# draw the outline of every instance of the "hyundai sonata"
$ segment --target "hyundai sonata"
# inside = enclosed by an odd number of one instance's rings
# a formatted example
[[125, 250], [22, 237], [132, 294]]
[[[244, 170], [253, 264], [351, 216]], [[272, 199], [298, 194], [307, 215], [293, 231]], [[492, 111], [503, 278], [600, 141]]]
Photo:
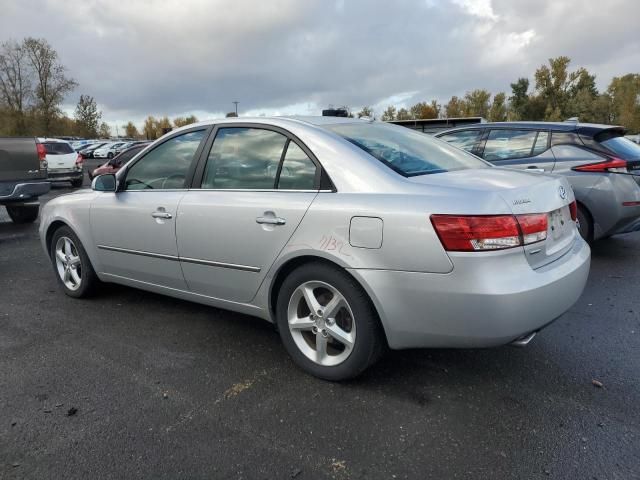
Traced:
[[74, 298], [89, 295], [100, 281], [117, 283], [261, 317], [276, 324], [285, 347], [295, 363], [315, 376], [336, 381], [356, 376], [376, 360], [386, 348], [445, 347], [483, 347], [528, 343], [535, 333], [569, 309], [582, 293], [589, 272], [590, 249], [577, 232], [575, 199], [567, 179], [498, 168], [443, 141], [398, 126], [348, 118], [304, 117], [290, 118], [225, 119], [190, 125], [169, 133], [130, 160], [117, 174], [96, 176], [91, 189], [56, 198], [43, 207], [40, 236], [63, 291]]

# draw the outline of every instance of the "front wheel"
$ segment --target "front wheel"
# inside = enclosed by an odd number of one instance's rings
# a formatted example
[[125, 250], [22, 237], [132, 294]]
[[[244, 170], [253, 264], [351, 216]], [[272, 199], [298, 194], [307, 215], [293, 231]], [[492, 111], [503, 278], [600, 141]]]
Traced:
[[384, 336], [375, 310], [368, 296], [356, 281], [344, 270], [321, 263], [312, 263], [294, 270], [284, 281], [279, 292], [276, 311], [278, 327], [283, 344], [295, 363], [310, 374], [327, 380], [338, 381], [355, 377], [378, 360], [385, 348]]
[[26, 206], [22, 205], [18, 206], [13, 206], [7, 205], [6, 207], [8, 215], [14, 223], [18, 224], [31, 223], [35, 221], [38, 217], [39, 205], [30, 205]]
[[79, 298], [89, 296], [94, 290], [99, 282], [84, 248], [75, 233], [69, 227], [60, 227], [53, 235], [50, 246], [50, 251], [51, 259], [56, 276], [64, 292], [69, 296]]

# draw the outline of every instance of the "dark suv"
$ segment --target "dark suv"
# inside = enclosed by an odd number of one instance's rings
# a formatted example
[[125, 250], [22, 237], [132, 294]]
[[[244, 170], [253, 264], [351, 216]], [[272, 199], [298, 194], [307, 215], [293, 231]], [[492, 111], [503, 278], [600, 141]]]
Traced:
[[625, 131], [624, 127], [593, 124], [583, 124], [568, 121], [559, 123], [547, 122], [511, 122], [487, 123], [453, 129], [438, 133], [437, 137], [483, 158], [496, 166], [521, 169], [533, 172], [559, 174], [567, 177], [573, 187], [578, 204], [579, 233], [587, 240], [591, 241], [617, 234], [640, 230], [640, 146], [624, 137]]

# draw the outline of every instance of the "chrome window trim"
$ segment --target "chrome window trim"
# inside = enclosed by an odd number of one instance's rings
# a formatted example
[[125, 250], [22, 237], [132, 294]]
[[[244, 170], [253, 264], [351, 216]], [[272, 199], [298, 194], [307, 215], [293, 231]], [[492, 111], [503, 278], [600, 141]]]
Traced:
[[261, 271], [261, 268], [252, 266], [233, 264], [185, 257], [142, 251], [104, 245], [97, 245], [98, 249], [115, 252], [136, 255], [173, 261], [177, 261], [202, 265], [252, 272], [257, 273]]

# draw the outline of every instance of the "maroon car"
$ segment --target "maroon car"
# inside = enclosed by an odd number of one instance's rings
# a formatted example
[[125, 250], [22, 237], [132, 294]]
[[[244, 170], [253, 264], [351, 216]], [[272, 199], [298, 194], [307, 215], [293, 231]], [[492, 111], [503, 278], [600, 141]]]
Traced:
[[115, 173], [126, 163], [138, 153], [148, 146], [149, 142], [137, 144], [121, 152], [105, 163], [96, 168], [92, 171], [87, 172], [90, 179], [91, 180], [97, 176], [104, 174]]

